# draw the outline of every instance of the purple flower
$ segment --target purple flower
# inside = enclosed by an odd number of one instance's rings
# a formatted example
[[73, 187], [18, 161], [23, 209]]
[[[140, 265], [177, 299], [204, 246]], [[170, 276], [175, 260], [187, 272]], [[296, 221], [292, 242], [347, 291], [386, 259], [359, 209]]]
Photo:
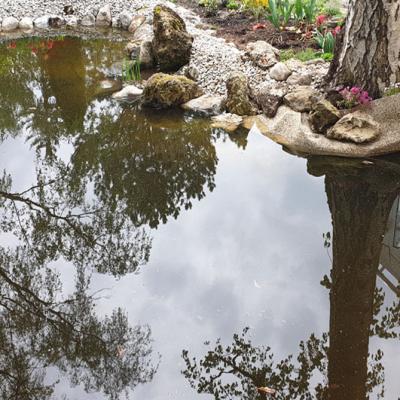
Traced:
[[347, 108], [351, 108], [357, 105], [368, 105], [372, 100], [372, 98], [370, 97], [368, 92], [359, 87], [355, 86], [351, 87], [347, 87], [340, 90], [339, 92], [343, 98], [345, 107]]

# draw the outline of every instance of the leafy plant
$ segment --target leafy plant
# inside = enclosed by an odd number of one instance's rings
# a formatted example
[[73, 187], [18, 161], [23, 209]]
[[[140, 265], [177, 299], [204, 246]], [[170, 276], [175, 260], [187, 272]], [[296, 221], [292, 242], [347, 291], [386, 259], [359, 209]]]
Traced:
[[319, 32], [321, 31], [316, 31], [314, 38], [318, 45], [323, 51], [325, 53], [329, 53], [333, 54], [335, 46], [335, 37], [331, 31], [326, 31], [323, 33]]
[[125, 59], [123, 62], [122, 71], [122, 79], [125, 81], [140, 81], [141, 79], [140, 59], [138, 57], [137, 59], [132, 61], [130, 60]]
[[303, 4], [303, 0], [295, 0], [294, 7], [294, 16], [297, 21], [303, 20], [305, 15], [304, 12]]
[[278, 6], [279, 11], [282, 21], [282, 25], [285, 26], [287, 25], [291, 17], [294, 6], [294, 4], [289, 0], [280, 0]]
[[278, 11], [278, 6], [276, 0], [270, 0], [269, 3], [269, 15], [268, 13], [267, 18], [275, 27], [275, 28], [280, 29], [281, 24], [279, 10]]
[[238, 1], [234, 0], [229, 0], [226, 5], [226, 8], [230, 10], [238, 10], [240, 7], [240, 3]]
[[317, 5], [316, 0], [303, 0], [303, 6], [304, 18], [310, 23], [314, 22], [317, 14], [318, 13], [318, 9]]

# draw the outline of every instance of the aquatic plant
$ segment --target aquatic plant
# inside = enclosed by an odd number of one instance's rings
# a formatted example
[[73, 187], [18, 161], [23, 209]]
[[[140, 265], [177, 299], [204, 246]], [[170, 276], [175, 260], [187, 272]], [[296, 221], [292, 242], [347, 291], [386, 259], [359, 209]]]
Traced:
[[122, 79], [125, 81], [140, 81], [141, 79], [141, 70], [140, 65], [141, 63], [139, 58], [136, 58], [134, 61], [125, 59], [123, 62], [122, 71]]

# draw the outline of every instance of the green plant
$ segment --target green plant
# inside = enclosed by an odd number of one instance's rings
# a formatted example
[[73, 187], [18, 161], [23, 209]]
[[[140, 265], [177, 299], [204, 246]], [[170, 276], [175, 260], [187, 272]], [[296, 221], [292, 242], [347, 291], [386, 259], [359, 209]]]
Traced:
[[296, 53], [293, 49], [283, 50], [280, 53], [280, 60], [284, 62], [290, 59], [296, 59], [301, 61], [304, 62], [319, 58], [326, 59], [326, 54], [323, 53], [315, 50], [311, 48], [305, 48], [307, 49], [297, 52]]
[[140, 59], [138, 58], [135, 60], [129, 60], [125, 59], [123, 62], [122, 69], [122, 77], [123, 81], [140, 81], [141, 79]]
[[238, 10], [240, 7], [240, 3], [238, 1], [234, 0], [229, 0], [226, 5], [226, 8], [230, 10]]
[[322, 7], [322, 12], [326, 15], [330, 17], [334, 17], [341, 18], [343, 17], [343, 14], [340, 8], [336, 7], [328, 6], [323, 8]]
[[383, 95], [386, 97], [392, 96], [395, 95], [400, 94], [400, 87], [396, 86], [394, 86], [392, 87], [386, 88]]
[[289, 0], [280, 0], [278, 4], [278, 7], [280, 15], [282, 21], [281, 22], [282, 25], [285, 26], [287, 25], [291, 17], [294, 6], [294, 4]]
[[334, 55], [335, 54], [327, 52], [329, 53], [323, 53], [321, 54], [321, 58], [324, 59], [324, 60], [329, 62], [333, 60]]
[[317, 5], [316, 0], [303, 0], [303, 7], [304, 17], [309, 23], [313, 23], [315, 20], [316, 16], [318, 12], [318, 8]]
[[269, 3], [269, 14], [267, 15], [267, 19], [278, 29], [280, 29], [281, 24], [279, 12], [278, 7], [276, 0], [270, 0]]
[[331, 31], [327, 31], [323, 33], [319, 32], [321, 31], [316, 31], [315, 35], [314, 33], [314, 38], [318, 45], [323, 51], [325, 53], [332, 53], [334, 52], [335, 42], [335, 38], [332, 32]]
[[294, 16], [297, 21], [303, 20], [304, 16], [303, 1], [304, 0], [295, 0], [294, 7]]

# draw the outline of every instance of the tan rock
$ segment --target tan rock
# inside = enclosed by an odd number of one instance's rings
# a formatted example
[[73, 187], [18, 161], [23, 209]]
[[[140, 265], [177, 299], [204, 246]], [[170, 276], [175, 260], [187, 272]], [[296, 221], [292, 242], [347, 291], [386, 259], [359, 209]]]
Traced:
[[206, 94], [181, 105], [182, 108], [187, 111], [191, 111], [193, 113], [208, 116], [221, 114], [222, 105], [224, 98], [223, 96], [218, 96]]
[[379, 124], [369, 115], [356, 111], [356, 112], [348, 114], [338, 121], [327, 133], [327, 138], [343, 141], [347, 141], [357, 143], [367, 143], [376, 140], [381, 134], [381, 129]]
[[137, 15], [139, 16], [134, 16], [131, 20], [128, 30], [129, 32], [134, 33], [143, 25], [146, 19], [145, 16], [141, 15]]
[[268, 128], [268, 123], [267, 118], [263, 115], [256, 115], [258, 116], [253, 116], [245, 117], [243, 120], [242, 125], [245, 129], [249, 130], [253, 128], [255, 126], [262, 134], [266, 135], [269, 133]]
[[243, 119], [242, 117], [237, 115], [228, 113], [224, 113], [213, 117], [211, 127], [213, 128], [217, 128], [222, 129], [228, 132], [228, 133], [232, 133], [236, 131], [242, 123]]
[[312, 108], [313, 104], [316, 100], [316, 99], [319, 94], [317, 90], [309, 86], [300, 86], [286, 95], [284, 98], [284, 103], [294, 110], [300, 112], [309, 112]]

